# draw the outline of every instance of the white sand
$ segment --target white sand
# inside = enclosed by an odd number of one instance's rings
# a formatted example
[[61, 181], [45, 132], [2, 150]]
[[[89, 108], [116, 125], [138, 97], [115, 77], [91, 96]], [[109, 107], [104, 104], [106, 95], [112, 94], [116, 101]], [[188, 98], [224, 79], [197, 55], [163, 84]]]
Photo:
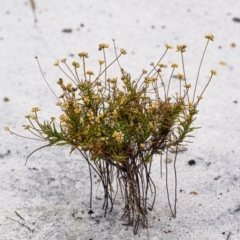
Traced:
[[[61, 93], [55, 83], [58, 78], [64, 76], [53, 65], [53, 61], [66, 57], [69, 61], [78, 60], [77, 52], [89, 51], [89, 67], [96, 70], [97, 60], [103, 57], [97, 49], [98, 43], [105, 42], [111, 44], [111, 38], [117, 39], [117, 46], [127, 48], [128, 54], [122, 58], [123, 67], [135, 77], [139, 76], [142, 68], [149, 68], [149, 63], [158, 59], [165, 49], [164, 45], [168, 43], [174, 45], [187, 44], [186, 60], [187, 80], [194, 81], [199, 63], [205, 44], [204, 34], [212, 33], [216, 40], [209, 45], [200, 78], [199, 91], [202, 89], [212, 68], [217, 70], [218, 74], [209, 87], [200, 106], [200, 112], [195, 125], [203, 128], [195, 132], [195, 139], [186, 153], [179, 156], [178, 163], [178, 211], [176, 220], [172, 218], [167, 204], [164, 178], [160, 179], [158, 158], [154, 163], [153, 174], [158, 190], [155, 207], [149, 216], [149, 239], [213, 240], [226, 239], [231, 231], [230, 240], [240, 240], [240, 211], [236, 211], [240, 206], [240, 120], [240, 23], [232, 21], [233, 17], [240, 17], [240, 2], [235, 0], [169, 1], [154, 0], [148, 1], [112, 1], [108, 0], [96, 1], [56, 1], [36, 0], [37, 27], [34, 26], [33, 14], [28, 0], [1, 1], [0, 6], [0, 129], [7, 125], [15, 132], [26, 134], [22, 127], [26, 122], [24, 115], [28, 113], [33, 105], [41, 107], [41, 118], [46, 119], [57, 113], [55, 99], [42, 79], [34, 57], [38, 56], [47, 79], [56, 92]], [[89, 182], [87, 165], [76, 152], [69, 156], [69, 147], [44, 149], [33, 155], [25, 167], [24, 163], [28, 154], [43, 143], [19, 138], [0, 131], [0, 239], [42, 239], [74, 240], [80, 239], [148, 239], [147, 230], [140, 228], [138, 235], [132, 236], [132, 229], [126, 230], [119, 219], [122, 213], [120, 202], [116, 204], [114, 211], [103, 218], [102, 201], [94, 200], [93, 219], [87, 213], [89, 205]], [[173, 61], [180, 61], [180, 56], [171, 52], [164, 62], [169, 65]], [[63, 28], [72, 28], [73, 33], [62, 33]], [[196, 164], [192, 166], [188, 165], [189, 159], [195, 159]], [[102, 198], [102, 188], [98, 189], [97, 195]], [[190, 191], [196, 191], [199, 195], [190, 195]], [[8, 97], [11, 101], [5, 102], [3, 97]], [[15, 212], [19, 213], [25, 220], [20, 219]], [[113, 47], [108, 51], [112, 58]], [[227, 65], [218, 64], [223, 60]], [[232, 42], [236, 44], [235, 48], [231, 47]]]

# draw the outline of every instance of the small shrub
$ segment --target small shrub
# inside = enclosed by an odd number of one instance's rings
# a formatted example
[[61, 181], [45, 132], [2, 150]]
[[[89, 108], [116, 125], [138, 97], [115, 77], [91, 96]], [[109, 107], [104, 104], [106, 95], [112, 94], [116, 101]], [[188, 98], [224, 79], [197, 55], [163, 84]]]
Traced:
[[[88, 163], [91, 184], [90, 201], [90, 208], [92, 204], [92, 169], [99, 175], [104, 191], [104, 197], [103, 208], [106, 216], [108, 209], [112, 210], [115, 199], [119, 189], [123, 199], [124, 207], [122, 218], [128, 226], [133, 226], [133, 233], [137, 234], [139, 223], [144, 227], [148, 226], [147, 212], [153, 209], [156, 196], [156, 189], [151, 174], [151, 168], [154, 163], [153, 156], [160, 155], [161, 167], [163, 154], [167, 158], [170, 150], [175, 152], [174, 163], [175, 183], [175, 199], [174, 206], [171, 206], [168, 189], [168, 171], [166, 162], [166, 181], [167, 195], [171, 214], [176, 217], [177, 177], [176, 164], [177, 156], [187, 138], [192, 137], [191, 132], [197, 128], [192, 125], [198, 112], [198, 105], [208, 85], [216, 71], [211, 70], [211, 75], [205, 87], [197, 97], [196, 92], [201, 65], [209, 41], [213, 40], [213, 36], [210, 34], [205, 36], [207, 41], [200, 64], [191, 100], [190, 95], [191, 83], [187, 83], [183, 55], [186, 50], [186, 45], [177, 45], [177, 52], [180, 52], [181, 57], [182, 73], [178, 73], [179, 85], [179, 91], [173, 95], [170, 94], [170, 83], [179, 64], [173, 63], [170, 79], [167, 83], [163, 80], [161, 73], [164, 66], [161, 61], [166, 54], [172, 47], [167, 44], [164, 54], [156, 64], [151, 64], [153, 69], [149, 72], [143, 70], [138, 79], [132, 80], [131, 75], [122, 68], [119, 59], [128, 52], [122, 48], [118, 54], [113, 40], [116, 57], [111, 63], [107, 65], [106, 51], [108, 44], [99, 44], [99, 50], [103, 52], [103, 60], [99, 60], [100, 68], [96, 78], [94, 72], [86, 69], [86, 60], [89, 54], [85, 52], [79, 52], [83, 74], [79, 77], [80, 62], [72, 62], [73, 69], [67, 64], [67, 60], [63, 59], [55, 64], [71, 82], [67, 83], [60, 77], [57, 83], [62, 90], [62, 95], [57, 98], [57, 106], [61, 108], [62, 114], [57, 122], [54, 116], [49, 121], [39, 122], [39, 107], [33, 107], [30, 114], [26, 116], [29, 123], [23, 127], [39, 138], [49, 143], [43, 147], [56, 145], [58, 146], [71, 145], [71, 152], [78, 151]], [[108, 78], [108, 70], [115, 62], [119, 65], [120, 77]], [[13, 132], [6, 126], [7, 131]]]

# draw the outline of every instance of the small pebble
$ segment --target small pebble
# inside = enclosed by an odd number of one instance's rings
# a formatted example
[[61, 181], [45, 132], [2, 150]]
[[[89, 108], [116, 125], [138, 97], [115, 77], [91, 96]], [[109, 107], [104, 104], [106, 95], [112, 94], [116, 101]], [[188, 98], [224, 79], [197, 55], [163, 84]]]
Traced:
[[216, 180], [217, 180], [221, 178], [221, 176], [218, 176], [213, 179]]
[[66, 28], [62, 30], [62, 32], [67, 33], [71, 33], [72, 31], [72, 29], [70, 28]]
[[232, 20], [235, 22], [240, 23], [240, 18], [236, 17], [235, 16]]
[[88, 214], [92, 214], [95, 213], [91, 210], [89, 210]]
[[193, 160], [189, 160], [188, 163], [190, 165], [194, 165], [196, 163], [195, 160], [191, 159]]

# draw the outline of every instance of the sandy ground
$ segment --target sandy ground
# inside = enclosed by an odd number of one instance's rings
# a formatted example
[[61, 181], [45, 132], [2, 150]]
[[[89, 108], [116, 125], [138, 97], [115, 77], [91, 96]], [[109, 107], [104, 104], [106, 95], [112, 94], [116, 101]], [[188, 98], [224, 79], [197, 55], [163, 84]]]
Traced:
[[[94, 182], [94, 204], [92, 218], [87, 214], [89, 206], [89, 183], [87, 163], [76, 153], [69, 155], [69, 147], [45, 149], [33, 155], [25, 167], [25, 159], [30, 152], [41, 145], [39, 142], [18, 138], [3, 131], [0, 132], [0, 240], [55, 239], [62, 240], [89, 239], [145, 239], [218, 240], [223, 239], [240, 240], [240, 120], [240, 21], [234, 18], [240, 18], [240, 2], [233, 0], [171, 1], [153, 0], [149, 1], [125, 0], [119, 1], [101, 0], [76, 1], [35, 0], [37, 24], [34, 24], [34, 16], [30, 6], [30, 1], [24, 0], [0, 1], [0, 116], [0, 130], [6, 125], [19, 134], [26, 134], [22, 127], [26, 122], [25, 116], [33, 106], [41, 106], [41, 118], [46, 119], [56, 114], [55, 99], [44, 82], [34, 57], [38, 55], [43, 71], [55, 92], [60, 92], [55, 83], [62, 74], [53, 65], [53, 61], [66, 57], [69, 61], [78, 60], [77, 52], [88, 51], [90, 57], [88, 61], [89, 66], [97, 67], [97, 60], [103, 58], [97, 49], [98, 43], [105, 42], [111, 44], [111, 39], [116, 38], [118, 48], [123, 47], [129, 52], [122, 61], [123, 67], [135, 77], [139, 76], [142, 68], [149, 68], [150, 62], [156, 62], [163, 52], [167, 43], [174, 45], [187, 44], [186, 61], [187, 78], [194, 81], [205, 44], [204, 34], [211, 33], [215, 36], [215, 41], [210, 43], [203, 66], [200, 79], [199, 92], [208, 79], [210, 69], [216, 69], [218, 74], [209, 87], [200, 106], [200, 112], [195, 125], [203, 128], [195, 132], [194, 143], [188, 146], [188, 151], [180, 155], [178, 161], [178, 211], [176, 220], [172, 218], [167, 204], [164, 179], [160, 178], [158, 159], [154, 159], [153, 175], [158, 189], [155, 208], [149, 215], [149, 232], [140, 228], [137, 235], [133, 237], [131, 229], [127, 230], [121, 223], [122, 206], [119, 200], [115, 204], [114, 211], [103, 218], [102, 201], [97, 200], [95, 196], [102, 197], [102, 188], [97, 189], [97, 177]], [[170, 54], [165, 61], [169, 66], [172, 61], [180, 61], [176, 54]], [[193, 158], [197, 164], [190, 166], [187, 162]], [[114, 55], [112, 46], [109, 50], [110, 59]], [[66, 33], [62, 30], [71, 28], [71, 33]], [[194, 190], [198, 195], [188, 194]]]

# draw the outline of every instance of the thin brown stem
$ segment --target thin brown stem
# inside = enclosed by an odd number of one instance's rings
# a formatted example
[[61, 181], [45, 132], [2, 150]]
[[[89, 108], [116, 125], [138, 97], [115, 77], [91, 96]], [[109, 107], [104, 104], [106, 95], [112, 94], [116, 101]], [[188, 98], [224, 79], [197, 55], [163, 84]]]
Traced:
[[177, 173], [176, 166], [177, 154], [178, 154], [176, 150], [175, 154], [174, 163], [174, 171], [175, 185], [175, 194], [174, 199], [175, 197], [174, 202], [174, 215], [172, 216], [176, 217], [177, 209], [177, 205], [176, 207], [177, 203]]
[[168, 150], [167, 148], [166, 155], [166, 185], [167, 197], [169, 206], [172, 216], [174, 216], [174, 212], [173, 212], [170, 200], [170, 197], [168, 185], [168, 168], [167, 164], [168, 166], [167, 160], [168, 154]]
[[209, 41], [209, 39], [208, 39], [206, 44], [205, 47], [201, 60], [199, 66], [196, 80], [194, 89], [193, 98], [192, 102], [194, 102], [195, 94], [196, 94], [196, 90], [198, 82], [199, 77], [202, 64], [205, 54]]

